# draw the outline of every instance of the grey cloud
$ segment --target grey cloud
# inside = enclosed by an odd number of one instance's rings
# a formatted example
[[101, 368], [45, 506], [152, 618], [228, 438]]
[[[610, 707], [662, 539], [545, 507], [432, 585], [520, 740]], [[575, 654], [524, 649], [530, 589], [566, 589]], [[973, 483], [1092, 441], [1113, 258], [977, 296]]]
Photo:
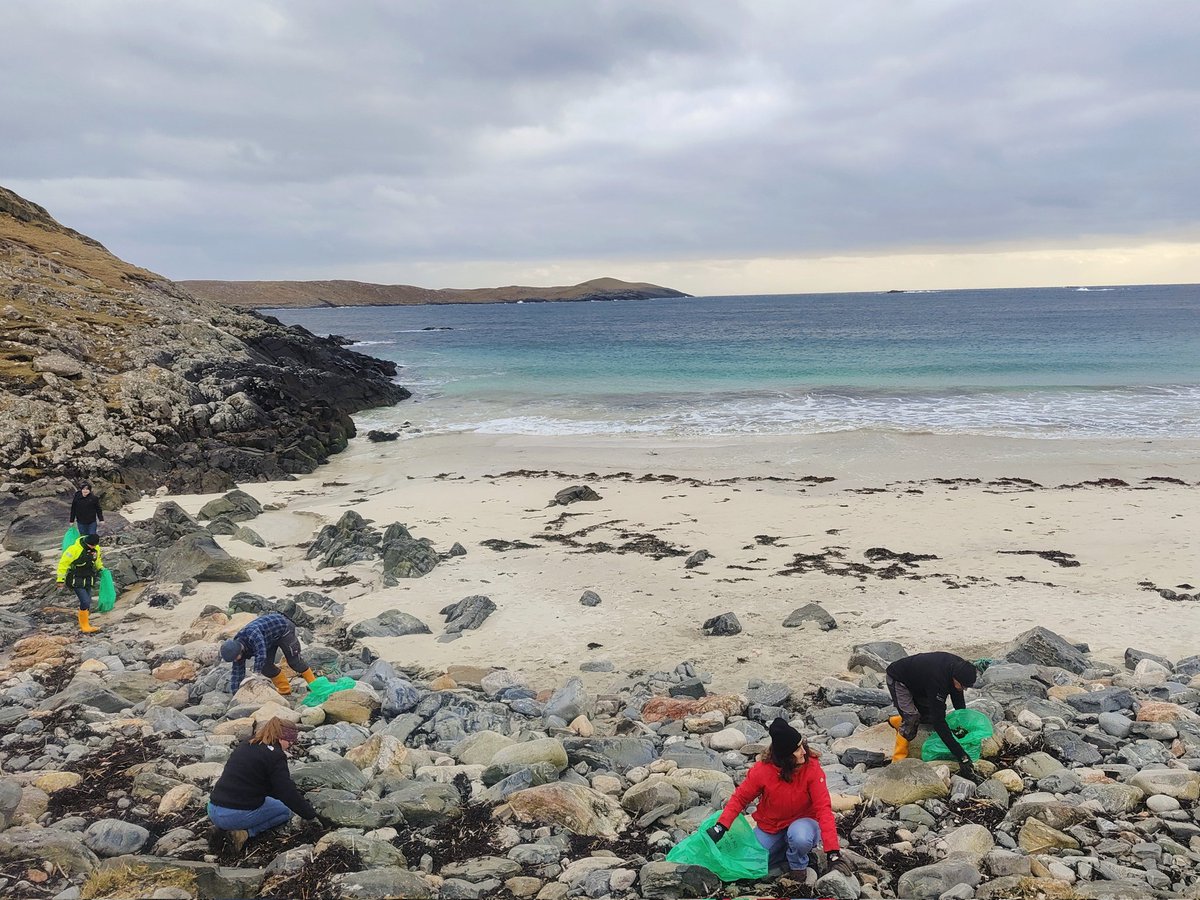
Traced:
[[1200, 140], [1200, 30], [1190, 2], [975, 2], [924, 0], [835, 4], [786, 2], [420, 3], [247, 1], [235, 4], [17, 0], [0, 5], [6, 52], [1, 89], [0, 183], [9, 184], [137, 262], [176, 277], [285, 277], [299, 269], [333, 276], [393, 262], [396, 281], [412, 263], [464, 260], [669, 259], [878, 251], [915, 246], [1076, 238], [1081, 234], [1149, 236], [1195, 229], [1200, 181], [1191, 158]]

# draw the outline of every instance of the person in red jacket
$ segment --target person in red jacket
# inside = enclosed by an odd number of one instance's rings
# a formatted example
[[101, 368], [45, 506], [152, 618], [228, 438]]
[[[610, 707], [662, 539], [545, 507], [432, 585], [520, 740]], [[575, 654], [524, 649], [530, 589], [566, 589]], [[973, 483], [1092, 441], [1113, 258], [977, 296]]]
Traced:
[[726, 805], [718, 822], [706, 832], [714, 842], [719, 841], [740, 813], [757, 798], [758, 806], [753, 814], [757, 839], [768, 852], [771, 868], [781, 868], [785, 862], [792, 880], [805, 883], [811, 850], [820, 842], [832, 867], [847, 875], [851, 873], [850, 865], [840, 857], [838, 836], [825, 776], [815, 752], [809, 750], [800, 733], [782, 718], [776, 718], [769, 727], [770, 743]]

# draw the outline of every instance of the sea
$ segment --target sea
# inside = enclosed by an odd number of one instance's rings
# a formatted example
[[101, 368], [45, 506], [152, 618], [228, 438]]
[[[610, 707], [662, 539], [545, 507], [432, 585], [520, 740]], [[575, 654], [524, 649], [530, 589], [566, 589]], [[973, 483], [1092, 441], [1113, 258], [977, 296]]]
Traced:
[[512, 435], [787, 435], [867, 429], [893, 432], [1067, 438], [1200, 438], [1200, 285], [1176, 285], [702, 297], [653, 300], [265, 310], [319, 334], [345, 335], [359, 351], [394, 361], [402, 368], [396, 380], [413, 391], [413, 401], [364, 414], [364, 425], [386, 428], [406, 419], [423, 434], [459, 432]]

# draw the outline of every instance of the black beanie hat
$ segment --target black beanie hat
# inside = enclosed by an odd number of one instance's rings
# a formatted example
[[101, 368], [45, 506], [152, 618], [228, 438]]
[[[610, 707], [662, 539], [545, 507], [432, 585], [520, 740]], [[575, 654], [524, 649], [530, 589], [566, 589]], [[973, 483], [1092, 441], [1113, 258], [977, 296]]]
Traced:
[[773, 749], [786, 753], [794, 753], [801, 743], [803, 736], [782, 717], [777, 717], [770, 725], [768, 729]]
[[975, 666], [965, 659], [961, 659], [952, 667], [952, 676], [965, 688], [971, 687], [976, 683], [978, 676], [978, 672]]
[[98, 546], [100, 542], [99, 536], [90, 534], [82, 537], [83, 543], [89, 546]]

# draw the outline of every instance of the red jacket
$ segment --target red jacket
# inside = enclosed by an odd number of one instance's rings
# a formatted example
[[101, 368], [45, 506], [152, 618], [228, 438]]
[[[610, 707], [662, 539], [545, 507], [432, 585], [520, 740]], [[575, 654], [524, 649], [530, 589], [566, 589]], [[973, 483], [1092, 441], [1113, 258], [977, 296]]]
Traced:
[[791, 783], [781, 780], [779, 768], [772, 762], [760, 761], [751, 767], [744, 782], [737, 788], [725, 807], [718, 823], [727, 828], [746, 807], [757, 798], [759, 802], [753, 817], [757, 826], [765, 832], [773, 834], [784, 830], [794, 821], [804, 818], [814, 818], [820, 826], [823, 848], [827, 853], [839, 850], [838, 837], [825, 775], [815, 755], [810, 755], [807, 761], [794, 769]]

